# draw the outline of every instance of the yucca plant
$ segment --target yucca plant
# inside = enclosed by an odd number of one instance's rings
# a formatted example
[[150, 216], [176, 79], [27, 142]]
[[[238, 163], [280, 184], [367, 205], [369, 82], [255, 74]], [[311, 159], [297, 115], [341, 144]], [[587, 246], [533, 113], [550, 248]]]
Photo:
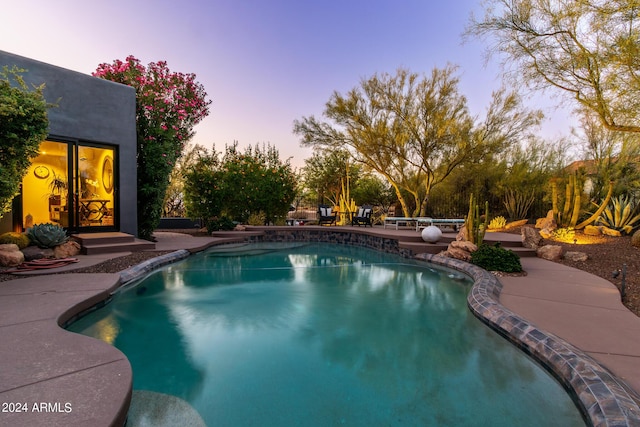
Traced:
[[64, 228], [56, 224], [48, 223], [44, 223], [42, 224], [37, 224], [27, 230], [27, 235], [32, 243], [42, 248], [52, 248], [68, 241], [69, 237], [68, 237]]
[[632, 232], [636, 224], [640, 219], [640, 213], [634, 216], [632, 216], [637, 209], [627, 195], [614, 197], [598, 218], [598, 223], [599, 223], [615, 230], [623, 231], [628, 234]]

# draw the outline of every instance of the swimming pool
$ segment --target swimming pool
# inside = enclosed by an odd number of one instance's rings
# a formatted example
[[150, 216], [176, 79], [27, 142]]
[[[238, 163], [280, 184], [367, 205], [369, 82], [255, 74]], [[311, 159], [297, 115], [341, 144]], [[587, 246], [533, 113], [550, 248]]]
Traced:
[[214, 249], [161, 269], [136, 286], [120, 293], [112, 303], [73, 324], [69, 329], [105, 340], [122, 350], [133, 364], [134, 388], [176, 395], [190, 403], [209, 425], [509, 425], [584, 425], [580, 413], [562, 387], [529, 358], [478, 321], [467, 309], [466, 296], [472, 283], [458, 273], [426, 268], [424, 264], [362, 248], [323, 244], [311, 244], [293, 247], [258, 246]]

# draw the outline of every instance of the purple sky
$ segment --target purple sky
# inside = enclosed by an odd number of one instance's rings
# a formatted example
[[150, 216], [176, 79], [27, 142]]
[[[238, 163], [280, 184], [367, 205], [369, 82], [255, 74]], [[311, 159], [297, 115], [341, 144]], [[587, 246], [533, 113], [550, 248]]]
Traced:
[[[449, 63], [460, 65], [461, 92], [467, 97], [472, 114], [483, 116], [492, 92], [501, 86], [499, 69], [495, 63], [484, 66], [483, 44], [472, 42], [462, 43], [461, 35], [472, 11], [479, 12], [479, 0], [432, 1], [426, 0], [330, 0], [321, 1], [289, 0], [195, 0], [170, 1], [112, 0], [105, 2], [81, 0], [23, 0], [4, 3], [0, 20], [0, 49], [84, 73], [90, 74], [99, 63], [123, 59], [131, 53], [145, 63], [166, 59], [171, 70], [196, 74], [212, 101], [210, 115], [194, 129], [198, 132], [192, 142], [221, 150], [236, 139], [242, 146], [268, 142], [277, 147], [283, 159], [291, 157], [293, 166], [302, 166], [312, 150], [299, 147], [299, 138], [292, 133], [293, 120], [312, 115], [320, 116], [333, 91], [344, 93], [359, 84], [360, 80], [378, 72], [394, 73], [399, 66], [428, 75], [435, 66], [442, 68]], [[568, 134], [573, 123], [564, 110], [554, 111], [543, 97], [532, 97], [530, 107], [546, 108], [544, 113], [551, 118], [541, 130], [542, 137], [553, 138]]]

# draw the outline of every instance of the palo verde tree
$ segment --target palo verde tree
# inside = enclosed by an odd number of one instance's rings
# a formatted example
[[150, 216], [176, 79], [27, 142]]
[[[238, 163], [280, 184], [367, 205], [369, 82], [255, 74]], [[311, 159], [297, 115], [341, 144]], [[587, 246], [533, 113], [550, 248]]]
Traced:
[[48, 104], [43, 96], [44, 84], [30, 90], [20, 74], [26, 71], [15, 67], [10, 69], [5, 66], [0, 71], [0, 217], [10, 210], [13, 198], [18, 193], [21, 181], [28, 169], [33, 158], [37, 156], [39, 144], [46, 138], [49, 124], [47, 113]]
[[[395, 190], [405, 216], [424, 215], [431, 188], [443, 181], [454, 169], [466, 161], [499, 151], [515, 143], [541, 121], [542, 113], [525, 110], [516, 94], [502, 90], [494, 92], [485, 120], [476, 125], [467, 108], [466, 98], [459, 93], [455, 66], [449, 66], [443, 69], [434, 68], [430, 76], [423, 76], [400, 68], [395, 75], [386, 74], [376, 75], [361, 81], [360, 87], [354, 88], [345, 95], [335, 92], [326, 105], [324, 116], [333, 123], [320, 121], [313, 116], [294, 122], [294, 132], [302, 137], [302, 144], [327, 149], [348, 149], [356, 161], [385, 177]], [[406, 200], [407, 194], [413, 199], [411, 204]]]
[[607, 129], [615, 131], [640, 132], [640, 80], [638, 73], [640, 62], [640, 1], [631, 0], [485, 0], [485, 15], [480, 19], [472, 18], [466, 35], [484, 37], [490, 41], [489, 53], [499, 53], [503, 55], [503, 67], [518, 85], [526, 84], [535, 89], [557, 88], [577, 101], [580, 108], [592, 111]]
[[99, 65], [93, 76], [132, 86], [136, 91], [137, 159], [137, 193], [138, 231], [141, 238], [150, 239], [159, 222], [170, 174], [176, 162], [181, 156], [186, 143], [194, 134], [193, 127], [208, 115], [210, 102], [205, 99], [207, 95], [202, 85], [195, 80], [195, 74], [187, 74], [170, 71], [166, 62], [161, 61], [144, 66], [134, 56], [128, 56], [125, 61], [116, 60], [111, 64], [104, 63]]

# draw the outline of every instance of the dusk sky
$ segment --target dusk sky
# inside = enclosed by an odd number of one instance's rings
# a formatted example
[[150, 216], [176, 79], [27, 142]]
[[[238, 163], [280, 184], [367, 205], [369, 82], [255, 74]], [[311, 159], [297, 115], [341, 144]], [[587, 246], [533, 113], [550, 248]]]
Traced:
[[[292, 157], [291, 164], [300, 168], [312, 150], [300, 147], [299, 137], [292, 133], [294, 120], [311, 115], [320, 116], [333, 91], [345, 93], [375, 73], [394, 73], [400, 66], [419, 73], [429, 74], [433, 68], [454, 64], [459, 66], [460, 90], [467, 99], [472, 115], [484, 116], [492, 92], [501, 86], [500, 70], [495, 59], [485, 67], [483, 52], [486, 44], [474, 41], [462, 43], [462, 34], [472, 12], [480, 13], [480, 0], [437, 1], [433, 0], [329, 0], [312, 2], [303, 0], [199, 0], [166, 1], [114, 0], [107, 2], [79, 0], [24, 0], [3, 3], [0, 21], [0, 49], [91, 75], [98, 64], [133, 55], [145, 63], [167, 60], [170, 70], [196, 74], [212, 101], [209, 116], [194, 129], [197, 133], [192, 142], [221, 151], [235, 140], [243, 147], [257, 143], [270, 143], [278, 149], [282, 159]], [[539, 133], [550, 140], [568, 134], [573, 123], [565, 110], [555, 111], [543, 96], [530, 97], [530, 107], [543, 108], [548, 119]]]

